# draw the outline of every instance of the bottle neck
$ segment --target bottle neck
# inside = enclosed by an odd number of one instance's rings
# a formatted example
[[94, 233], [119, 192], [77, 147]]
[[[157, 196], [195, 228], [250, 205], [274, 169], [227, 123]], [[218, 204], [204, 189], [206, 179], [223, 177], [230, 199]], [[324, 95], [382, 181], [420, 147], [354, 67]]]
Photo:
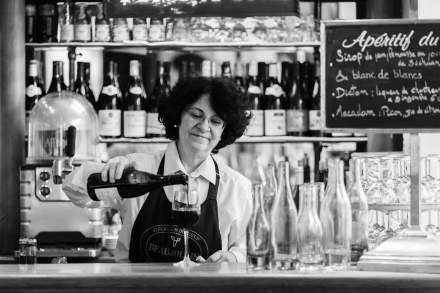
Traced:
[[318, 217], [317, 213], [318, 201], [318, 187], [319, 185], [312, 183], [313, 184], [308, 183], [310, 184], [304, 184], [300, 186], [299, 190], [300, 200], [300, 216], [302, 215], [301, 214], [308, 213], [312, 215], [316, 215], [316, 217]]

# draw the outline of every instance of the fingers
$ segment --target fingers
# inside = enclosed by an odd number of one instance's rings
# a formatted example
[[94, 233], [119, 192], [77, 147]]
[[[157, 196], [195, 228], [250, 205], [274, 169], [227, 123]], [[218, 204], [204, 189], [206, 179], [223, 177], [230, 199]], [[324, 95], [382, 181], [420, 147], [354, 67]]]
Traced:
[[130, 166], [131, 164], [129, 160], [126, 157], [122, 156], [117, 156], [119, 157], [112, 158], [103, 168], [101, 172], [101, 179], [105, 182], [110, 181], [108, 182], [113, 183], [117, 180], [121, 178], [123, 173], [124, 169]]
[[232, 253], [228, 251], [223, 251], [219, 250], [210, 256], [206, 261], [207, 262], [219, 263], [222, 262], [237, 262], [236, 256]]
[[196, 259], [196, 262], [200, 263], [204, 263], [207, 262], [202, 256], [198, 256]]
[[215, 252], [215, 253], [208, 257], [207, 262], [212, 262], [217, 263], [215, 262], [220, 262], [220, 261], [222, 257], [222, 251], [218, 250], [220, 251]]

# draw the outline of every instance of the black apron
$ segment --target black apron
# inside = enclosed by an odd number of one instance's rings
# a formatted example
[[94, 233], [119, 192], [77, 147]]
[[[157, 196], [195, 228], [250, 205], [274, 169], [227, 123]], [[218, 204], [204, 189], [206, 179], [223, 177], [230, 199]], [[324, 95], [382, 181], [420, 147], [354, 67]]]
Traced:
[[[165, 193], [163, 188], [151, 191], [144, 203], [134, 223], [131, 233], [129, 256], [130, 262], [177, 262], [183, 259], [184, 253], [184, 245], [183, 230], [173, 223], [171, 212], [172, 205]], [[215, 185], [210, 183], [206, 200], [201, 206], [199, 221], [189, 229], [188, 237], [189, 255], [193, 262], [199, 255], [206, 259], [212, 254], [221, 249], [221, 237], [218, 222], [218, 211], [216, 199], [220, 177], [216, 161], [212, 158], [214, 162], [216, 174], [216, 181]], [[157, 171], [158, 175], [163, 175], [164, 167], [164, 160], [165, 156], [163, 156]]]

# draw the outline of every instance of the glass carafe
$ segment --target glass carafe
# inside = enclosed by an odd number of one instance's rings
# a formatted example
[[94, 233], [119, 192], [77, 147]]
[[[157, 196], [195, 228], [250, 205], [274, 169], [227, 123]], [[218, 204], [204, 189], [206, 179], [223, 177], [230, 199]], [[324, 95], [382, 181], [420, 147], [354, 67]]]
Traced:
[[298, 258], [300, 266], [300, 270], [309, 271], [319, 270], [322, 266], [324, 261], [324, 253], [322, 241], [323, 233], [321, 223], [317, 213], [317, 208], [319, 188], [320, 183], [307, 183], [299, 186], [300, 202], [300, 209], [298, 217]]
[[271, 242], [273, 253], [272, 263], [274, 268], [283, 270], [292, 269], [294, 268], [294, 264], [297, 257], [297, 211], [293, 199], [292, 193], [289, 182], [289, 163], [286, 161], [281, 161], [278, 166], [278, 189], [271, 210]]
[[249, 269], [256, 270], [264, 270], [270, 268], [270, 226], [264, 206], [263, 193], [263, 185], [259, 184], [253, 184], [253, 211], [247, 227], [247, 264]]
[[342, 270], [346, 269], [350, 259], [351, 232], [352, 232], [351, 224], [352, 217], [350, 203], [344, 184], [344, 171], [343, 163], [338, 158], [329, 159], [329, 178], [320, 212], [320, 217], [323, 229], [323, 239], [326, 264], [333, 270]]

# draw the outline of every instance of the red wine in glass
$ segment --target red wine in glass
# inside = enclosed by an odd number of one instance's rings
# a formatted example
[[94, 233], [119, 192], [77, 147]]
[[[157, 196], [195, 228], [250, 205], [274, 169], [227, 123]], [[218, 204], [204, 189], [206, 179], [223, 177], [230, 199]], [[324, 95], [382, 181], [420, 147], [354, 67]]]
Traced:
[[193, 210], [172, 210], [172, 218], [175, 224], [181, 228], [184, 229], [188, 229], [197, 223], [199, 219], [199, 214], [197, 211]]

